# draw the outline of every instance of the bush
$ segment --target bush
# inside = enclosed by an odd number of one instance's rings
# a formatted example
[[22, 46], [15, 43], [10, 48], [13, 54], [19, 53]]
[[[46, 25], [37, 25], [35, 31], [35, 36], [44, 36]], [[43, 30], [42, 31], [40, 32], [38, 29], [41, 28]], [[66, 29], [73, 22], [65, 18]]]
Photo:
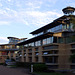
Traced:
[[15, 61], [16, 60], [12, 58], [11, 61]]
[[29, 68], [32, 63], [24, 62], [16, 62], [17, 67], [22, 67]]
[[44, 70], [44, 72], [51, 73], [55, 72], [55, 70], [51, 70], [47, 69], [48, 70]]
[[0, 63], [0, 65], [3, 65], [5, 63]]
[[36, 66], [33, 64], [43, 64], [45, 63], [40, 63], [28, 62], [16, 62], [16, 66], [19, 67], [30, 68], [31, 68], [31, 64], [32, 65]]
[[34, 64], [33, 67], [33, 71], [36, 72], [45, 72], [43, 71], [47, 70], [47, 66], [45, 64], [41, 64], [37, 63], [39, 64]]

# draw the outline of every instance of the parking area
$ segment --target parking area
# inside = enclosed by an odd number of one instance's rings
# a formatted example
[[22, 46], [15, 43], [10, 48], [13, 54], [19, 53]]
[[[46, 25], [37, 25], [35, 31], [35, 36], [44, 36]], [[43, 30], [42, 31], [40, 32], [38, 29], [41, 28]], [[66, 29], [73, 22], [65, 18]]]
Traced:
[[30, 71], [28, 69], [20, 68], [12, 68], [0, 65], [0, 75], [30, 75], [28, 72]]

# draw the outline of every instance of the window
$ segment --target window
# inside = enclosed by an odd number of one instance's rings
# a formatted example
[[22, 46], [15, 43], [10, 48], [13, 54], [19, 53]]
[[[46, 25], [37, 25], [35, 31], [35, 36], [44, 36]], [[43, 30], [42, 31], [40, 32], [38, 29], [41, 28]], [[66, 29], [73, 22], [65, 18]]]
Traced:
[[58, 32], [62, 30], [62, 24], [59, 25], [54, 27], [50, 29], [48, 29], [48, 33], [49, 31], [54, 32]]
[[34, 46], [34, 42], [30, 45]]
[[58, 38], [58, 43], [63, 43], [63, 38], [61, 37]]
[[53, 46], [47, 46], [43, 47], [44, 50], [49, 49], [58, 49], [58, 48], [57, 44], [56, 46], [51, 45]]
[[75, 48], [75, 44], [74, 45], [73, 43], [72, 48]]
[[36, 41], [35, 44], [35, 46], [41, 46], [41, 41]]
[[71, 69], [75, 69], [75, 65], [71, 65]]
[[35, 53], [35, 55], [39, 55], [39, 53]]
[[21, 45], [20, 48], [23, 48], [23, 45]]
[[46, 55], [49, 53], [47, 52], [42, 53], [45, 55]]
[[17, 49], [19, 49], [19, 46], [17, 46]]
[[38, 48], [35, 48], [35, 51], [38, 51]]
[[28, 47], [28, 44], [27, 44], [25, 45], [24, 46], [24, 47]]
[[26, 56], [26, 53], [23, 55]]
[[67, 29], [70, 29], [70, 27], [68, 23], [67, 25]]
[[46, 45], [47, 43], [47, 39], [43, 39], [43, 45]]
[[48, 56], [50, 57], [44, 57], [44, 62], [49, 63], [58, 63], [58, 57], [56, 56], [57, 57], [53, 56]]
[[29, 43], [29, 47], [31, 47], [31, 43]]
[[66, 29], [66, 25], [61, 26], [64, 28], [62, 28], [63, 30]]
[[51, 37], [50, 37], [48, 38], [47, 39], [47, 44], [51, 43]]
[[32, 49], [29, 49], [29, 52], [32, 52]]
[[54, 37], [53, 42], [53, 43], [57, 43], [57, 37]]

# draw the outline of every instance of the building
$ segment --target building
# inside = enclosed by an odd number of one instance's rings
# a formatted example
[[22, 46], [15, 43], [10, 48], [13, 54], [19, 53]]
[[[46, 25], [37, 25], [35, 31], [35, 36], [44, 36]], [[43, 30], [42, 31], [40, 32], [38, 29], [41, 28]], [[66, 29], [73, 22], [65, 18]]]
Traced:
[[17, 52], [19, 48], [20, 47], [14, 45], [17, 44], [17, 43], [22, 41], [26, 39], [26, 38], [21, 39], [14, 37], [8, 37], [9, 41], [9, 43], [7, 44], [1, 44], [0, 47], [0, 63], [4, 63], [5, 62], [5, 58], [6, 60], [9, 56], [10, 60], [12, 58], [16, 60], [17, 62]]
[[64, 14], [64, 15], [58, 18], [52, 22], [47, 25], [44, 26], [30, 33], [30, 34], [34, 35], [34, 37], [23, 42], [17, 44], [20, 48], [19, 47], [18, 55], [19, 61], [24, 62], [42, 62], [46, 63], [46, 64], [50, 69], [59, 70], [66, 70], [75, 69], [75, 61], [74, 59], [71, 63], [69, 60], [71, 54], [72, 55], [74, 52], [75, 54], [75, 22], [74, 24], [75, 19], [75, 15], [73, 15], [73, 13], [75, 10], [75, 8], [71, 7], [67, 7], [62, 10]]

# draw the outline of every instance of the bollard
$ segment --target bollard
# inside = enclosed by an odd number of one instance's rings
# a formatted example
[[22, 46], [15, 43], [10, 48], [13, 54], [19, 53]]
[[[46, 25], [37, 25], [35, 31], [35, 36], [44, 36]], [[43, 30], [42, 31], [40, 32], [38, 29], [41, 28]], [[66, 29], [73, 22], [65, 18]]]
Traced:
[[31, 73], [33, 73], [33, 65], [31, 65]]

